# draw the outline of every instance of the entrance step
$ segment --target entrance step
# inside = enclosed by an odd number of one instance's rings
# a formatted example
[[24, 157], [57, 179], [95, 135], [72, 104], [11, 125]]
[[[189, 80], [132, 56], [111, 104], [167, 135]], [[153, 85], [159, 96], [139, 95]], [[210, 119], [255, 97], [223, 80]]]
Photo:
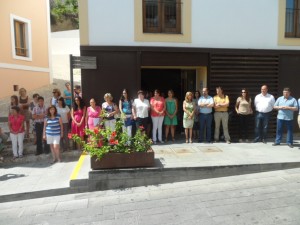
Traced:
[[[222, 166], [194, 167], [162, 168], [164, 167], [145, 168], [113, 169], [89, 171], [88, 178], [70, 181], [70, 187], [73, 189], [86, 187], [90, 191], [117, 189], [121, 189], [133, 187], [144, 186], [187, 181], [205, 179], [216, 178], [220, 177], [241, 175], [255, 173], [265, 172], [277, 170], [282, 170], [296, 168], [300, 168], [300, 162], [289, 162], [285, 163], [275, 163], [259, 164], [237, 165]], [[160, 164], [159, 159], [156, 159], [156, 164]]]

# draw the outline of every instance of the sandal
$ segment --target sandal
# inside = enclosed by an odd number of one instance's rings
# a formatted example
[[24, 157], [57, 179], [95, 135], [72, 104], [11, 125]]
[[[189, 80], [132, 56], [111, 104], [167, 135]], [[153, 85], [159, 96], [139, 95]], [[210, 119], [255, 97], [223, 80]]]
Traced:
[[193, 143], [192, 139], [190, 139], [190, 143]]
[[186, 139], [186, 143], [189, 143], [188, 140], [189, 139]]

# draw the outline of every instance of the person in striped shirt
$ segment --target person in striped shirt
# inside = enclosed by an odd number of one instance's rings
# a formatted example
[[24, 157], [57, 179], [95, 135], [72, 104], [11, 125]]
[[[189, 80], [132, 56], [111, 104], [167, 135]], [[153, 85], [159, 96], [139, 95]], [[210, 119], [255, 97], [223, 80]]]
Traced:
[[50, 146], [53, 158], [52, 164], [56, 162], [61, 162], [60, 151], [60, 140], [63, 136], [63, 131], [62, 133], [63, 127], [62, 120], [60, 116], [57, 112], [57, 110], [55, 106], [50, 106], [47, 111], [47, 117], [45, 118], [44, 123], [43, 138], [48, 142], [46, 143], [51, 145]]

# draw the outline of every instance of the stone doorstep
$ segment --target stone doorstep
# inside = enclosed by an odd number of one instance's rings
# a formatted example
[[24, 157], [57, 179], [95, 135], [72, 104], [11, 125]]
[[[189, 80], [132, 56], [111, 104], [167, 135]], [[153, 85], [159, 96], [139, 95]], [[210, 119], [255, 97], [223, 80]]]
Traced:
[[240, 165], [219, 166], [199, 167], [187, 167], [167, 168], [157, 167], [149, 168], [115, 169], [98, 170], [90, 171], [88, 179], [78, 179], [70, 181], [70, 189], [79, 188], [85, 188], [92, 191], [119, 189], [142, 186], [153, 185], [178, 182], [213, 178], [248, 174], [296, 168], [300, 168], [300, 162], [287, 162], [285, 163], [250, 164]]

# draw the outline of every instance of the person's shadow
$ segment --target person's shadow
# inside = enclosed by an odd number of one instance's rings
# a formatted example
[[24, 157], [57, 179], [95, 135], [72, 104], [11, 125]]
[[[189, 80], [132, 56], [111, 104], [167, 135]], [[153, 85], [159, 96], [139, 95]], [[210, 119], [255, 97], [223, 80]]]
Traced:
[[21, 177], [25, 177], [25, 175], [23, 174], [7, 174], [0, 176], [0, 181], [5, 181], [11, 179], [13, 179]]

